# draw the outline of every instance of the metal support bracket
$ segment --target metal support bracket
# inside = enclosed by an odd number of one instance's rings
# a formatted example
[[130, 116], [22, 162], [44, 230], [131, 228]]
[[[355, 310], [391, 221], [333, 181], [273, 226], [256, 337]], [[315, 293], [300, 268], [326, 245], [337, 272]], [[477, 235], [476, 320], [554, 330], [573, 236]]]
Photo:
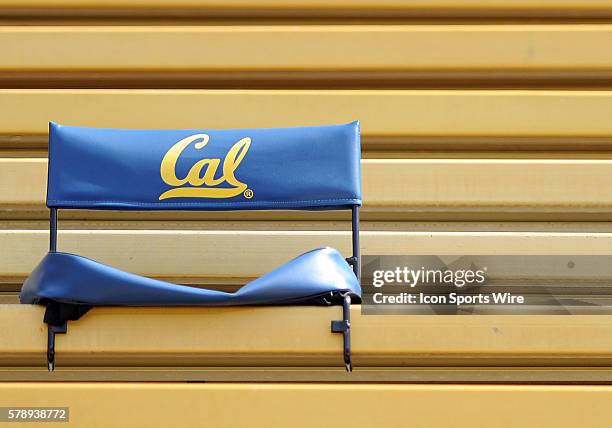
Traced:
[[347, 263], [351, 266], [356, 266], [354, 265], [358, 262], [358, 258], [356, 256], [352, 256], [345, 259]]
[[47, 359], [49, 371], [54, 371], [55, 367], [55, 360], [56, 352], [55, 350], [56, 334], [63, 334], [67, 333], [67, 323], [71, 320], [77, 320], [91, 309], [91, 306], [86, 305], [63, 303], [55, 301], [48, 301], [44, 316], [44, 321], [47, 325], [48, 330], [47, 347]]
[[343, 320], [331, 320], [331, 331], [334, 333], [343, 333], [343, 355], [345, 367], [348, 373], [352, 371], [351, 349], [350, 330], [350, 309], [351, 299], [350, 295], [346, 294], [343, 297]]
[[58, 325], [54, 325], [48, 324], [48, 331], [47, 354], [48, 369], [51, 373], [55, 368], [55, 334], [63, 334], [67, 333], [67, 322], [62, 323], [64, 324]]

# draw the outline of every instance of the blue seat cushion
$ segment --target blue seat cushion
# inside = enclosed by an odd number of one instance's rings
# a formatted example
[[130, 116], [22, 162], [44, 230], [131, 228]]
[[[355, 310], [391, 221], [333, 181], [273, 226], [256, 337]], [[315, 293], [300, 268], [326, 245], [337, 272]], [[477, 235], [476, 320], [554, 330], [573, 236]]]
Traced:
[[21, 303], [32, 304], [50, 301], [97, 306], [114, 305], [137, 306], [179, 306], [200, 305], [207, 306], [301, 304], [315, 303], [318, 299], [341, 293], [349, 293], [354, 297], [361, 297], [360, 285], [350, 266], [336, 249], [325, 247], [301, 255], [257, 279], [248, 283], [234, 293], [175, 284], [126, 272], [78, 255], [60, 252], [49, 252], [23, 284], [20, 296]]

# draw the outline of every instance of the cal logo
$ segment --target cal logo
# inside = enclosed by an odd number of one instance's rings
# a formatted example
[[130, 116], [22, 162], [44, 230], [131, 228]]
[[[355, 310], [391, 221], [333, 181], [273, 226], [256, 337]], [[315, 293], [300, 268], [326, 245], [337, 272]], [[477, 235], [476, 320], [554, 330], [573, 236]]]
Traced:
[[[161, 163], [160, 172], [163, 181], [174, 188], [163, 193], [159, 196], [159, 200], [174, 198], [231, 198], [244, 193], [245, 197], [250, 198], [253, 194], [246, 184], [239, 181], [235, 176], [235, 172], [243, 160], [251, 144], [251, 139], [247, 137], [241, 139], [232, 146], [223, 160], [221, 175], [217, 176], [223, 159], [211, 158], [204, 158], [196, 162], [190, 169], [186, 176], [181, 178], [177, 177], [176, 166], [181, 155], [188, 146], [193, 143], [195, 149], [203, 149], [209, 142], [209, 136], [205, 134], [195, 134], [181, 140], [171, 147], [165, 155]], [[225, 184], [229, 186], [218, 187]]]

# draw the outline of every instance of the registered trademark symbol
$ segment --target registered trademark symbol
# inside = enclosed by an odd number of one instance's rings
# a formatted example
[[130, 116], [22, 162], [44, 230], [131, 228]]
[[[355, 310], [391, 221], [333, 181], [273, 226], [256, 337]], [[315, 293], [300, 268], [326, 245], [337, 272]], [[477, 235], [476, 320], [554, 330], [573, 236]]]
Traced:
[[246, 189], [243, 194], [245, 198], [250, 199], [255, 195], [251, 189]]

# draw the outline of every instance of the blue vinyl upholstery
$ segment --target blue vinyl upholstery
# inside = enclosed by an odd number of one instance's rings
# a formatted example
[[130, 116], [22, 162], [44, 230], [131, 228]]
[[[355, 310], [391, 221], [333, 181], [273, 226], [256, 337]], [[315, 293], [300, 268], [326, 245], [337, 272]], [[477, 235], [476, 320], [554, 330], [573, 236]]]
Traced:
[[[50, 208], [136, 210], [233, 210], [292, 209], [313, 210], [346, 209], [361, 205], [359, 123], [355, 122], [345, 125], [271, 129], [209, 130], [133, 130], [72, 127], [50, 123], [49, 162], [47, 204]], [[155, 306], [190, 305], [243, 305], [321, 303], [321, 297], [348, 293], [357, 299], [362, 295], [359, 282], [348, 262], [335, 249], [323, 248], [302, 255], [232, 293], [173, 284], [125, 272], [77, 255], [50, 251], [23, 284], [20, 298], [22, 303], [45, 303], [51, 301], [69, 304]]]
[[345, 125], [287, 128], [216, 130], [134, 130], [73, 127], [50, 123], [47, 207], [63, 208], [134, 210], [208, 210], [345, 209], [361, 204], [359, 123], [354, 122]]
[[358, 298], [361, 294], [361, 289], [354, 273], [339, 252], [327, 247], [308, 252], [297, 257], [265, 275], [245, 285], [233, 293], [174, 284], [145, 277], [119, 270], [81, 256], [60, 252], [48, 253], [24, 283], [20, 297], [22, 303], [38, 303], [52, 300], [64, 303], [72, 303], [96, 306], [106, 305], [147, 306], [215, 305], [257, 305], [309, 303], [334, 292], [349, 293]]

